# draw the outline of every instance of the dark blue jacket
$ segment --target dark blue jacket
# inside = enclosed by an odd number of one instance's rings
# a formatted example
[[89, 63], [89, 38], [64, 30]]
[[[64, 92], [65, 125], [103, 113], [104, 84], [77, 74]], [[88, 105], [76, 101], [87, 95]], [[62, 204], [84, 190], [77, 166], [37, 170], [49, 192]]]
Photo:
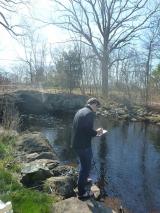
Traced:
[[97, 134], [97, 133], [93, 128], [95, 114], [92, 110], [90, 106], [86, 106], [78, 111], [75, 115], [73, 122], [72, 142], [72, 147], [75, 149], [83, 149], [91, 147], [91, 141], [92, 137], [96, 136]]

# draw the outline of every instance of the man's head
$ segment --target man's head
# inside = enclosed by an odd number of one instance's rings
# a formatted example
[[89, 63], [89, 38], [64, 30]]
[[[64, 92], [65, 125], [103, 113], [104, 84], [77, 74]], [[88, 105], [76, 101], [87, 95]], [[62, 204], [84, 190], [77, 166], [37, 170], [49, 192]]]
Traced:
[[100, 107], [101, 104], [100, 103], [96, 98], [91, 98], [87, 101], [87, 105], [89, 105], [92, 109], [95, 113], [96, 112], [98, 107]]

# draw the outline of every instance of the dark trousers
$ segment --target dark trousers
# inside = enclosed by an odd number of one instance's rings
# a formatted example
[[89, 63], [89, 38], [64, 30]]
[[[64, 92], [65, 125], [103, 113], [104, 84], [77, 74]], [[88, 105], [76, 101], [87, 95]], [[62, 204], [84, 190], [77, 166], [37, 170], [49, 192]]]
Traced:
[[85, 191], [85, 187], [87, 183], [87, 179], [89, 175], [91, 168], [92, 154], [92, 150], [91, 148], [87, 148], [85, 149], [77, 149], [75, 150], [79, 158], [80, 162], [80, 169], [78, 181], [78, 192], [79, 196], [83, 195], [84, 194], [86, 190]]

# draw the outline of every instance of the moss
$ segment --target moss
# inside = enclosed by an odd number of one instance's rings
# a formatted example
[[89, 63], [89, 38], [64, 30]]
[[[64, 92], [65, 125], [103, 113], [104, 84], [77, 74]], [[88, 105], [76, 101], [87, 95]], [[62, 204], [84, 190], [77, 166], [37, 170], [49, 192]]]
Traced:
[[56, 202], [56, 198], [53, 197], [53, 196], [46, 194], [42, 192], [22, 188], [21, 190], [12, 191], [12, 192], [5, 194], [1, 195], [0, 198], [1, 199], [5, 202], [7, 202], [9, 199], [12, 203], [13, 207], [13, 211], [16, 213], [32, 213], [30, 212], [39, 213], [49, 213], [51, 212], [51, 208], [53, 203]]
[[45, 193], [29, 189], [24, 188], [13, 176], [10, 172], [3, 168], [0, 168], [0, 186], [1, 184], [0, 193], [0, 199], [5, 202], [6, 202], [11, 199], [13, 207], [13, 211], [16, 213], [28, 213], [32, 212], [37, 213], [49, 213], [51, 209], [52, 203], [56, 202], [56, 198], [52, 196]]
[[44, 193], [27, 189], [23, 189], [23, 190], [13, 193], [11, 195], [13, 206], [13, 211], [16, 213], [32, 213], [30, 212], [39, 213], [49, 213], [51, 210], [52, 203], [56, 201], [55, 200], [54, 197], [51, 196]]

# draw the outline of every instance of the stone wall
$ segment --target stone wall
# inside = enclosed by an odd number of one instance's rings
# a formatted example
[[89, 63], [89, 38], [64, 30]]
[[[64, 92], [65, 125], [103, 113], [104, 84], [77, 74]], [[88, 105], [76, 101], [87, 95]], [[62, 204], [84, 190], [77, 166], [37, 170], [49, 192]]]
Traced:
[[71, 94], [71, 95], [63, 93], [55, 94], [43, 93], [35, 91], [17, 91], [17, 92], [10, 94], [4, 94], [0, 96], [0, 109], [1, 115], [3, 110], [6, 106], [6, 104], [11, 105], [15, 104], [15, 106], [21, 114], [34, 114], [38, 115], [47, 114], [52, 114], [60, 112], [73, 112], [84, 105], [86, 101], [86, 97], [81, 95], [75, 95]]

